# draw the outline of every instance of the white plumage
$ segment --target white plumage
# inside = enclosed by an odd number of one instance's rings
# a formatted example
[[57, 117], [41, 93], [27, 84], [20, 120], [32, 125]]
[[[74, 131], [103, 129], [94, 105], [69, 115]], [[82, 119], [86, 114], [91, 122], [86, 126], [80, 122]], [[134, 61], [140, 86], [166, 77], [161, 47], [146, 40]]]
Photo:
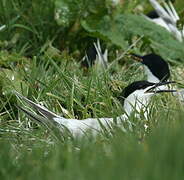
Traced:
[[181, 30], [178, 29], [177, 24], [177, 23], [180, 19], [174, 7], [170, 1], [167, 3], [163, 1], [164, 8], [156, 1], [158, 0], [149, 0], [153, 7], [160, 17], [160, 18], [155, 19], [151, 20], [157, 24], [162, 26], [168, 30], [168, 31], [172, 33], [175, 38], [181, 42], [183, 41], [184, 33], [184, 25]]
[[[129, 122], [128, 119], [132, 112], [135, 112], [137, 119], [140, 115], [140, 111], [144, 113], [144, 117], [147, 118], [148, 114], [148, 106], [150, 99], [155, 93], [160, 93], [155, 88], [160, 87], [158, 86], [162, 86], [166, 83], [160, 83], [158, 84], [152, 83], [145, 81], [138, 81], [131, 84], [125, 88], [126, 92], [125, 91], [126, 95], [125, 97], [123, 106], [124, 106], [125, 113], [115, 118], [90, 118], [81, 120], [75, 119], [69, 119], [59, 116], [42, 106], [38, 104], [37, 104], [16, 92], [15, 93], [20, 99], [24, 101], [32, 107], [37, 111], [38, 111], [40, 115], [39, 115], [28, 110], [24, 108], [20, 107], [18, 107], [30, 117], [38, 122], [39, 122], [46, 125], [47, 126], [51, 125], [60, 128], [58, 129], [62, 132], [66, 129], [75, 137], [79, 136], [83, 136], [85, 134], [90, 131], [92, 135], [96, 135], [105, 130], [106, 131], [110, 132], [113, 126], [114, 125], [119, 126], [121, 128], [122, 123], [126, 121]], [[170, 90], [166, 90], [166, 92], [171, 92]], [[166, 82], [168, 84], [173, 82]]]

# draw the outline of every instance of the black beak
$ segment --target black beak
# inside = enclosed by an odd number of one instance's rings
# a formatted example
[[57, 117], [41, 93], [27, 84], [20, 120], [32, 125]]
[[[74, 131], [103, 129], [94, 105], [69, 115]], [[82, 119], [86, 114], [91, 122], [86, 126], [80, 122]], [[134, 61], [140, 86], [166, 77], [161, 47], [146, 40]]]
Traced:
[[139, 55], [132, 53], [131, 53], [128, 55], [136, 61], [141, 62], [143, 61], [143, 57]]
[[162, 90], [156, 90], [156, 88], [164, 85], [176, 83], [175, 81], [169, 81], [165, 82], [161, 82], [157, 83], [146, 91], [145, 93], [155, 93], [170, 92], [177, 92], [177, 90], [170, 89]]

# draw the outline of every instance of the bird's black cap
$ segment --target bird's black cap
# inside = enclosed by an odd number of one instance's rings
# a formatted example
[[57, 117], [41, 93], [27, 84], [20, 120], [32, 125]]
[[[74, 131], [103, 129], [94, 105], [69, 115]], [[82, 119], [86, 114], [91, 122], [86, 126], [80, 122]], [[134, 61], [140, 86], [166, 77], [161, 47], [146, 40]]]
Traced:
[[170, 72], [168, 64], [162, 57], [156, 54], [152, 53], [144, 56], [137, 55], [135, 54], [131, 54], [132, 57], [136, 60], [147, 66], [150, 71], [151, 71], [153, 75], [157, 77], [159, 80], [163, 82], [168, 80], [170, 76]]
[[[171, 92], [176, 92], [176, 90], [170, 89], [172, 90], [168, 89], [164, 90], [156, 89], [158, 87], [169, 84], [173, 83], [177, 83], [174, 81], [170, 81], [155, 83], [149, 82], [145, 80], [141, 80], [143, 81], [136, 81], [132, 83], [126, 87], [124, 89], [118, 98], [123, 105], [125, 99], [131, 94], [135, 91], [137, 90], [141, 90], [141, 89], [143, 90], [147, 88], [148, 88], [148, 89], [144, 92], [147, 93], [153, 93], [157, 94], [155, 93]], [[147, 87], [151, 87], [149, 88]]]
[[82, 66], [86, 67], [87, 68], [88, 68], [94, 65], [95, 63], [96, 58], [97, 54], [97, 53], [96, 49], [94, 45], [93, 45], [89, 47], [86, 52], [86, 56], [84, 60], [82, 62]]
[[161, 81], [163, 82], [168, 80], [170, 76], [170, 72], [168, 64], [161, 56], [157, 55], [152, 53], [153, 54], [149, 54], [142, 57], [143, 59], [142, 64], [146, 65], [152, 73], [154, 75]]
[[155, 85], [155, 83], [152, 83], [144, 80], [142, 81], [136, 81], [132, 83], [123, 89], [122, 93], [120, 94], [119, 99], [124, 100], [126, 98], [135, 91], [138, 90], [147, 88], [147, 87]]
[[145, 15], [151, 19], [155, 19], [160, 17], [159, 16], [158, 13], [154, 10], [152, 11], [151, 11]]

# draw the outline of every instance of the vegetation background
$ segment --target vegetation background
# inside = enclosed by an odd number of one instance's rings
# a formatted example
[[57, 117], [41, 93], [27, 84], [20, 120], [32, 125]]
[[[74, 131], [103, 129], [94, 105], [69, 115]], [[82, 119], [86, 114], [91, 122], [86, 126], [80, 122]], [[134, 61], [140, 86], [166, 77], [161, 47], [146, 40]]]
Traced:
[[[68, 118], [107, 117], [115, 117], [123, 113], [123, 109], [117, 98], [123, 88], [131, 82], [145, 78], [140, 66], [125, 56], [125, 52], [132, 51], [139, 54], [146, 54], [152, 52], [162, 55], [169, 62], [172, 73], [172, 79], [176, 80], [182, 84], [184, 79], [184, 44], [177, 41], [164, 29], [148, 21], [140, 14], [149, 12], [152, 8], [147, 0], [120, 0], [118, 4], [110, 0], [34, 0], [30, 1], [10, 0], [0, 0], [0, 135], [0, 179], [100, 179], [182, 179], [184, 175], [184, 159], [183, 155], [184, 149], [184, 105], [171, 95], [155, 96], [150, 106], [152, 111], [148, 120], [132, 118], [128, 119], [133, 126], [124, 125], [123, 130], [115, 129], [114, 136], [110, 138], [107, 133], [94, 139], [69, 139], [61, 140], [57, 138], [48, 130], [32, 122], [22, 113], [18, 111], [16, 105], [20, 103], [11, 90], [16, 90], [25, 96], [35, 101], [40, 102], [49, 109]], [[87, 71], [81, 67], [81, 60], [86, 50], [99, 37], [103, 47], [109, 49], [109, 62], [114, 64], [105, 72], [101, 71], [96, 67], [91, 68]], [[183, 22], [184, 0], [176, 0], [174, 5], [181, 18], [181, 23]], [[123, 54], [121, 60], [114, 60]], [[148, 129], [143, 128], [146, 122]]]

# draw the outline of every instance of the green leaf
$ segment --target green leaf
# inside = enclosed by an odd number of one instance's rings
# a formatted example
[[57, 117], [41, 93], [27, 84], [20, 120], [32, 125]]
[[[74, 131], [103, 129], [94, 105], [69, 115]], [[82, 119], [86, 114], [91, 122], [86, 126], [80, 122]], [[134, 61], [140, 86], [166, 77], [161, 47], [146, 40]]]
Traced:
[[111, 17], [107, 15], [100, 20], [94, 17], [88, 19], [84, 21], [82, 21], [82, 25], [84, 29], [93, 34], [93, 36], [104, 39], [105, 40], [110, 40], [112, 43], [117, 45], [123, 48], [127, 48], [128, 47], [128, 43], [126, 41], [125, 37], [119, 34], [121, 34], [119, 31], [119, 27], [117, 27], [121, 24], [113, 22]]
[[107, 15], [97, 19], [93, 18], [95, 17], [90, 17], [86, 20], [81, 22], [84, 29], [91, 33], [92, 33], [93, 36], [100, 37], [104, 37], [104, 38], [109, 40], [114, 44], [118, 46], [119, 46], [125, 50], [126, 49], [128, 45], [128, 41], [129, 41], [135, 36], [140, 36], [144, 35], [146, 38], [150, 39], [152, 48], [159, 54], [164, 57], [172, 59], [178, 59], [182, 60], [184, 56], [184, 44], [179, 42], [173, 38], [171, 34], [164, 29], [164, 28], [153, 23], [142, 16], [135, 15], [129, 14], [119, 14], [113, 17], [107, 16]]
[[102, 14], [107, 13], [106, 0], [100, 0], [102, 1], [96, 0], [92, 0], [94, 1], [88, 0], [56, 0], [55, 3], [55, 18], [58, 24], [62, 26], [67, 27], [71, 25], [73, 23], [78, 19], [82, 19], [86, 17], [90, 14]]

